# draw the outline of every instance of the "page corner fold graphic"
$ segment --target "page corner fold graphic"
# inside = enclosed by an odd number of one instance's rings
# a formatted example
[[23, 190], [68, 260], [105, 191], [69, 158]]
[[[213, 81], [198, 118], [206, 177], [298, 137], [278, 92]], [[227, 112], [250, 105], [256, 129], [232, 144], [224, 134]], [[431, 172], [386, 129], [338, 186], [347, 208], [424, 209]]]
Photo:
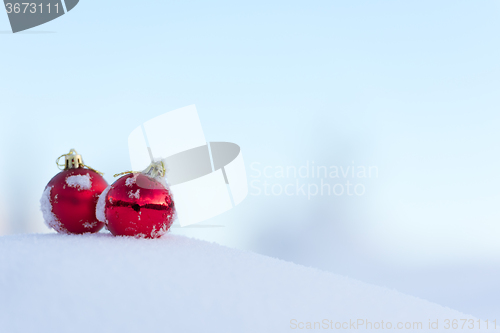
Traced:
[[10, 24], [13, 33], [24, 31], [46, 23], [62, 16], [74, 8], [79, 2], [79, 0], [40, 0], [35, 3], [33, 2], [24, 2], [20, 1], [4, 0], [4, 4], [6, 9]]
[[143, 170], [151, 162], [151, 158], [164, 161], [167, 169], [166, 177], [171, 189], [181, 227], [195, 224], [216, 216], [228, 210], [242, 202], [248, 193], [248, 187], [245, 167], [240, 147], [236, 143], [226, 142], [206, 142], [203, 130], [195, 105], [190, 105], [160, 115], [147, 121], [141, 126], [136, 127], [130, 134], [128, 138], [129, 154], [133, 170]]

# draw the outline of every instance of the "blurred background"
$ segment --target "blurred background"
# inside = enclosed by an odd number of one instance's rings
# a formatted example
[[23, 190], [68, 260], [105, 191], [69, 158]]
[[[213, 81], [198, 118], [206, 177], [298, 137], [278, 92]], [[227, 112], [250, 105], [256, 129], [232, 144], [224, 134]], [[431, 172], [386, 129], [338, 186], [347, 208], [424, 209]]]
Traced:
[[[75, 9], [58, 19], [25, 32], [11, 34], [7, 14], [0, 14], [0, 235], [49, 231], [43, 223], [38, 201], [47, 182], [58, 172], [54, 159], [75, 147], [87, 164], [103, 172], [108, 182], [113, 182], [113, 174], [130, 169], [127, 136], [138, 125], [158, 115], [195, 103], [208, 141], [233, 141], [241, 146], [251, 189], [247, 199], [233, 210], [191, 228], [172, 227], [172, 232], [291, 261], [404, 292], [485, 319], [500, 319], [500, 285], [499, 130], [500, 120], [500, 1], [395, 1], [210, 1], [81, 1]], [[377, 176], [322, 179], [332, 185], [347, 182], [364, 185], [364, 195], [264, 195], [263, 181], [278, 188], [290, 184], [320, 184], [321, 178], [267, 177], [261, 172], [268, 165], [268, 176], [279, 167], [307, 166], [376, 167]]]

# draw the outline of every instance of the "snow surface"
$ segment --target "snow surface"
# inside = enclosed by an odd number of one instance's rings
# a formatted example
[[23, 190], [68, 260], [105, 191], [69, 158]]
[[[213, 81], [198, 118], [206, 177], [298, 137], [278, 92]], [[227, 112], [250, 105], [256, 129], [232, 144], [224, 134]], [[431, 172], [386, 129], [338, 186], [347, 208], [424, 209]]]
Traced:
[[77, 187], [79, 191], [82, 190], [87, 190], [91, 189], [92, 185], [90, 174], [87, 174], [83, 175], [73, 175], [66, 178], [66, 184], [71, 187]]
[[[360, 319], [394, 324], [421, 321], [426, 329], [429, 321], [439, 319], [440, 329], [432, 332], [446, 331], [443, 320], [473, 318], [452, 310], [420, 299], [337, 275], [252, 253], [228, 248], [212, 243], [169, 234], [160, 239], [152, 240], [118, 237], [102, 233], [91, 235], [34, 234], [0, 237], [0, 332], [191, 332], [269, 332], [312, 331], [308, 330], [291, 329], [290, 321], [294, 319], [298, 322], [320, 322], [325, 319], [334, 323]], [[335, 331], [321, 329], [315, 331]]]

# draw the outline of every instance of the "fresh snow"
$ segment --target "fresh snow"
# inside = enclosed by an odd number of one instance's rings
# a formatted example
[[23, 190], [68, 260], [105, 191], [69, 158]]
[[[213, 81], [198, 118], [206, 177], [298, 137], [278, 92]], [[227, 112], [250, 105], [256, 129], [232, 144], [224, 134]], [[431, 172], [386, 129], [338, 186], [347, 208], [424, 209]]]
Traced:
[[135, 176], [126, 179], [125, 184], [126, 186], [130, 187], [134, 184], [136, 183], [137, 174], [133, 175]]
[[101, 222], [107, 223], [107, 221], [105, 215], [105, 211], [106, 197], [108, 193], [111, 188], [110, 184], [99, 196], [99, 198], [96, 205], [96, 218]]
[[75, 187], [79, 190], [87, 190], [91, 189], [92, 185], [90, 174], [86, 174], [84, 175], [73, 175], [66, 178], [66, 184], [71, 187]]
[[[422, 322], [425, 332], [429, 322], [439, 320], [440, 329], [432, 332], [449, 332], [444, 327], [444, 319], [473, 319], [471, 317], [433, 303], [384, 288], [366, 284], [352, 279], [249, 252], [232, 249], [215, 244], [171, 234], [155, 240], [115, 237], [105, 233], [90, 235], [35, 234], [0, 237], [0, 332], [94, 333], [157, 332], [244, 332], [337, 331], [333, 329], [292, 329], [294, 323], [320, 322], [345, 323], [356, 319], [387, 324]], [[381, 331], [360, 328], [356, 331]]]
[[94, 221], [95, 222], [85, 222], [82, 224], [84, 227], [89, 229], [94, 227], [96, 226], [98, 222]]
[[140, 189], [136, 189], [138, 190], [136, 192], [130, 191], [129, 191], [128, 195], [129, 193], [129, 198], [132, 198], [130, 199], [134, 198], [139, 199], [140, 197]]
[[60, 232], [66, 233], [66, 230], [52, 211], [52, 205], [50, 199], [50, 194], [53, 187], [51, 186], [47, 186], [42, 194], [40, 201], [40, 206], [45, 224], [50, 228]]

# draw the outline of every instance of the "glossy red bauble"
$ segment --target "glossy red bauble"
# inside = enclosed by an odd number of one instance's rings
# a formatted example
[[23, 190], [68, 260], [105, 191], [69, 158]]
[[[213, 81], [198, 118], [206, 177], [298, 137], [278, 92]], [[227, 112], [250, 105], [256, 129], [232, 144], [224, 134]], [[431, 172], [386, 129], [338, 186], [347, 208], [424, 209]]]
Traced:
[[41, 200], [42, 212], [47, 225], [60, 233], [70, 233], [74, 234], [93, 233], [98, 232], [105, 224], [97, 220], [95, 212], [96, 206], [99, 196], [108, 185], [102, 176], [96, 172], [92, 170], [81, 167], [77, 168], [67, 169], [62, 171], [52, 178], [46, 187]]
[[175, 216], [175, 209], [171, 194], [167, 187], [158, 180], [140, 173], [134, 173], [122, 177], [110, 186], [105, 197], [104, 214], [107, 223], [107, 227], [112, 234], [118, 236], [132, 236], [144, 238], [158, 238], [165, 234], [173, 223]]

